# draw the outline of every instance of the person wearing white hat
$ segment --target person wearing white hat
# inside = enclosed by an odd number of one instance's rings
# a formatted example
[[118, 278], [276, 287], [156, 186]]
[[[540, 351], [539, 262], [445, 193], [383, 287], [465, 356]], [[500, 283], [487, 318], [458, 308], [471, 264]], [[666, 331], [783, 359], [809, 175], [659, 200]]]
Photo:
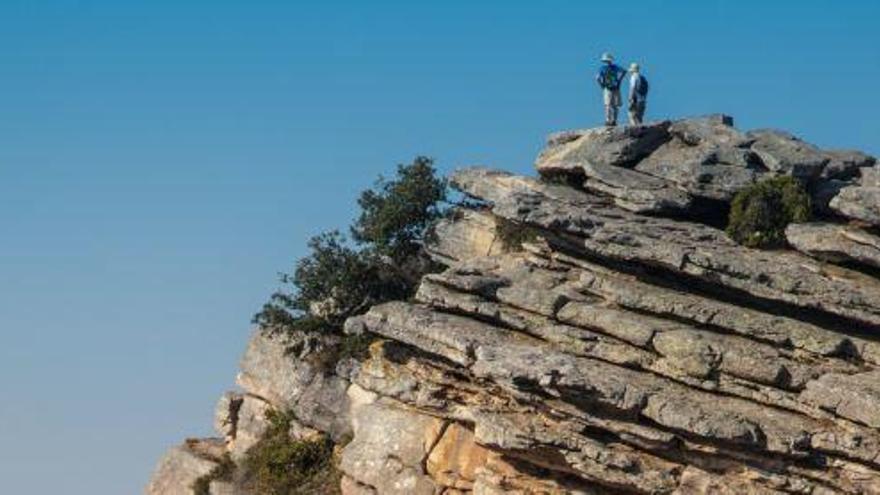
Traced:
[[601, 57], [602, 66], [600, 68], [596, 78], [599, 85], [603, 91], [603, 98], [605, 109], [605, 126], [616, 126], [619, 108], [621, 104], [620, 86], [626, 73], [624, 69], [615, 64], [612, 54], [606, 52]]
[[648, 81], [640, 72], [640, 66], [636, 63], [631, 63], [629, 70], [630, 75], [628, 105], [629, 121], [630, 125], [642, 125], [644, 115], [646, 108], [646, 100], [648, 92]]

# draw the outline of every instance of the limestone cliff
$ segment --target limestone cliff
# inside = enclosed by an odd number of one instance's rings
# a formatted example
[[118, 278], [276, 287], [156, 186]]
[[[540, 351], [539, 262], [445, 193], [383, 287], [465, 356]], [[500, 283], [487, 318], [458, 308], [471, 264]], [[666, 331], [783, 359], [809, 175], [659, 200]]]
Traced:
[[[256, 330], [243, 357], [237, 382], [242, 389], [220, 398], [215, 425], [221, 439], [193, 440], [171, 450], [161, 461], [146, 492], [152, 495], [186, 494], [227, 456], [236, 463], [266, 430], [268, 410], [285, 410], [294, 415], [289, 434], [296, 439], [326, 434], [336, 442], [342, 494], [783, 493], [880, 493], [880, 236], [880, 178], [873, 158], [858, 152], [822, 150], [780, 131], [739, 132], [725, 115], [632, 127], [570, 131], [552, 135], [536, 163], [540, 179], [481, 168], [460, 169], [450, 179], [471, 200], [438, 226], [429, 253], [447, 269], [424, 277], [414, 300], [385, 303], [346, 321], [346, 333], [376, 336], [367, 359], [324, 359], [339, 336], [302, 334], [280, 337]], [[791, 225], [786, 232], [791, 249], [764, 251], [740, 247], [718, 229], [732, 195], [762, 177], [792, 174], [809, 187], [820, 222]], [[213, 494], [241, 493], [235, 482], [214, 480], [207, 489]]]

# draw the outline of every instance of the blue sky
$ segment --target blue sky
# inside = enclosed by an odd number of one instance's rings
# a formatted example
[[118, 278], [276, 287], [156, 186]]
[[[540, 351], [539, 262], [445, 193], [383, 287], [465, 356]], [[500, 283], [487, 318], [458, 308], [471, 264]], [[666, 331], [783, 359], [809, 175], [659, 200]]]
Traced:
[[597, 125], [601, 120], [600, 95], [592, 79], [599, 53], [611, 49], [621, 62], [639, 61], [652, 82], [648, 118], [723, 112], [734, 114], [740, 127], [782, 127], [823, 146], [857, 148], [880, 154], [880, 35], [878, 2], [759, 1], [501, 2], [364, 2], [96, 1], [3, 0], [0, 10], [0, 385], [6, 399], [0, 404], [0, 475], [7, 493], [123, 494], [140, 492], [161, 452], [187, 436], [209, 434], [214, 402], [232, 384], [253, 313], [276, 286], [276, 276], [304, 252], [305, 239], [321, 230], [348, 225], [355, 212], [355, 198], [375, 177], [420, 153], [434, 156], [442, 170], [481, 163], [527, 174], [546, 134], [554, 130]]

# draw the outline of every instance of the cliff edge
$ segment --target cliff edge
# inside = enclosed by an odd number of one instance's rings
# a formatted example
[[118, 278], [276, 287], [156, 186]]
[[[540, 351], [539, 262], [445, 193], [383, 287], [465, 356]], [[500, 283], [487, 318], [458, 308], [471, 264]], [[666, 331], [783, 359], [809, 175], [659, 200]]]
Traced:
[[[775, 129], [740, 132], [728, 116], [717, 115], [637, 126], [568, 131], [551, 135], [535, 164], [540, 177], [525, 177], [479, 167], [458, 170], [449, 180], [469, 198], [437, 226], [428, 253], [446, 269], [423, 277], [414, 299], [380, 304], [345, 322], [345, 333], [373, 339], [367, 357], [331, 357], [341, 336], [301, 333], [282, 335], [256, 329], [242, 359], [237, 391], [225, 394], [218, 403], [215, 423], [218, 439], [191, 439], [162, 458], [146, 491], [149, 495], [249, 493], [233, 473], [273, 424], [273, 413], [284, 412], [290, 439], [324, 439], [333, 445], [333, 478], [322, 489], [302, 487], [298, 493], [411, 494], [800, 493], [880, 493], [880, 179], [874, 158], [856, 151], [824, 150]], [[737, 245], [721, 230], [735, 193], [767, 177], [793, 176], [810, 194], [816, 220], [787, 227], [787, 249], [759, 250]]]

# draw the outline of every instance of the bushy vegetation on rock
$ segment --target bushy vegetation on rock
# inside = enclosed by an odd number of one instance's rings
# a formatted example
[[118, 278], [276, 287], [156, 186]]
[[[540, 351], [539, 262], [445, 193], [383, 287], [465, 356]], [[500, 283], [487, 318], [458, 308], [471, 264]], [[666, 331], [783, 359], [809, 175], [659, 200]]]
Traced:
[[289, 434], [292, 418], [290, 414], [271, 411], [268, 415], [270, 426], [260, 440], [249, 449], [241, 466], [240, 483], [247, 493], [256, 493], [268, 495], [292, 495], [320, 493], [330, 494], [339, 493], [339, 474], [333, 461], [333, 444], [328, 437], [322, 436], [313, 439], [299, 440], [292, 439]]
[[727, 231], [728, 235], [739, 243], [751, 247], [768, 248], [779, 247], [785, 244], [785, 227], [791, 223], [805, 222], [809, 220], [811, 211], [810, 198], [802, 185], [794, 178], [787, 175], [763, 180], [737, 193], [732, 202]]
[[[362, 193], [358, 201], [361, 211], [351, 230], [353, 243], [336, 230], [313, 237], [308, 244], [310, 253], [297, 262], [292, 273], [280, 275], [284, 289], [275, 293], [253, 320], [267, 331], [276, 332], [298, 331], [340, 333], [343, 322], [350, 316], [362, 313], [372, 305], [389, 300], [405, 299], [410, 297], [422, 275], [437, 268], [424, 254], [423, 245], [436, 221], [443, 215], [447, 191], [446, 180], [438, 176], [431, 159], [417, 156], [412, 163], [399, 166], [393, 179], [379, 178], [374, 187]], [[364, 342], [343, 343], [344, 348], [364, 349]]]

